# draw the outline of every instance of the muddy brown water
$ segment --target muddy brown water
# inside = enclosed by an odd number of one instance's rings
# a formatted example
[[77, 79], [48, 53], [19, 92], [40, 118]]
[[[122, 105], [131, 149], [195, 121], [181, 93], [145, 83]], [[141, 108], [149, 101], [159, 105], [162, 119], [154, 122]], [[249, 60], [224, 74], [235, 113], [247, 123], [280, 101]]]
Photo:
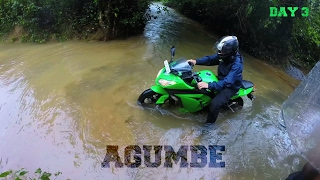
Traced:
[[[24, 168], [32, 172], [38, 168], [51, 172], [62, 172], [58, 179], [225, 179], [283, 179], [292, 172], [302, 167], [303, 161], [292, 146], [285, 130], [279, 124], [279, 114], [282, 104], [300, 82], [278, 69], [264, 63], [242, 52], [245, 59], [244, 68], [244, 79], [252, 81], [255, 85], [256, 100], [252, 102], [245, 97], [245, 108], [234, 113], [227, 111], [221, 112], [215, 127], [207, 128], [203, 126], [206, 116], [205, 112], [181, 114], [176, 109], [144, 109], [137, 105], [136, 101], [141, 92], [153, 85], [156, 74], [163, 65], [163, 61], [170, 58], [170, 46], [176, 45], [176, 57], [196, 58], [212, 53], [212, 46], [218, 37], [208, 33], [198, 24], [181, 16], [170, 8], [168, 14], [158, 14], [158, 18], [150, 21], [142, 35], [123, 40], [104, 42], [81, 42], [77, 41], [53, 42], [41, 45], [34, 44], [4, 43], [0, 44], [0, 171]], [[128, 145], [169, 145], [178, 148], [182, 145], [224, 145], [226, 149], [222, 156], [226, 166], [225, 168], [181, 168], [177, 165], [172, 168], [148, 168], [144, 166], [134, 168], [101, 168], [101, 163], [104, 158], [107, 145], [118, 145], [121, 158], [124, 147]], [[216, 67], [204, 67], [196, 66], [194, 70], [209, 69], [216, 73]], [[155, 5], [151, 8], [156, 11]]]

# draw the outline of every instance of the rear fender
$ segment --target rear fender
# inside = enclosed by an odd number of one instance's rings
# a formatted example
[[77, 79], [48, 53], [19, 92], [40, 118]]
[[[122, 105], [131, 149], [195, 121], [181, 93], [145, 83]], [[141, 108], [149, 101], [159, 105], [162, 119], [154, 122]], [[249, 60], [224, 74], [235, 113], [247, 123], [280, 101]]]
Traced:
[[231, 98], [232, 100], [238, 98], [239, 97], [243, 97], [249, 95], [252, 91], [253, 93], [253, 89], [255, 88], [252, 87], [247, 89], [240, 88], [240, 89], [236, 95]]

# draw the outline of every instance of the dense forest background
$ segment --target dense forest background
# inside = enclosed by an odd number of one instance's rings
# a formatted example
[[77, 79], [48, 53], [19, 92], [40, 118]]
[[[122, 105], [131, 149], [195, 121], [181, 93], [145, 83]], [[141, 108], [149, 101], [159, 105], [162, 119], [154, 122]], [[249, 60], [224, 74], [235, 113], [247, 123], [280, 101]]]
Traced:
[[[237, 36], [241, 43], [241, 49], [252, 55], [262, 59], [268, 60], [277, 65], [285, 65], [289, 62], [293, 65], [308, 71], [318, 62], [320, 53], [320, 4], [319, 0], [271, 0], [267, 1], [259, 0], [230, 0], [226, 1], [220, 0], [162, 0], [167, 5], [173, 7], [188, 17], [197, 21], [205, 25], [210, 30], [220, 35], [232, 34]], [[287, 17], [270, 17], [270, 7], [277, 7], [279, 13], [281, 7], [299, 7], [295, 13], [295, 17], [291, 17], [291, 12], [286, 8]], [[303, 7], [307, 7], [309, 11], [302, 10]]]
[[[319, 59], [320, 49], [320, 4], [319, 0], [271, 0], [267, 1], [255, 0], [160, 0], [165, 4], [174, 8], [186, 16], [201, 23], [211, 31], [221, 36], [226, 34], [235, 35], [239, 38], [241, 44], [240, 48], [250, 54], [259, 58], [271, 61], [276, 64], [283, 64], [290, 62], [303, 69], [310, 70]], [[8, 41], [33, 42], [43, 43], [50, 40], [86, 39], [104, 41], [119, 38], [123, 38], [138, 34], [142, 32], [146, 23], [151, 17], [148, 13], [148, 7], [151, 2], [150, 0], [119, 0], [115, 1], [107, 0], [66, 0], [62, 1], [52, 0], [0, 0], [0, 37], [4, 40]], [[291, 17], [290, 11], [286, 10], [288, 17], [270, 17], [270, 6], [279, 7], [296, 7], [300, 8], [295, 12], [295, 17]], [[309, 7], [309, 15], [305, 16], [306, 11], [300, 10], [304, 7]]]
[[23, 42], [34, 42], [43, 43], [51, 39], [64, 40], [76, 38], [81, 39], [108, 40], [135, 35], [142, 32], [146, 22], [150, 17], [145, 13], [150, 3], [150, 0], [119, 0], [115, 1], [111, 0], [65, 0], [61, 1], [55, 0], [0, 0], [0, 35], [3, 40], [10, 40], [15, 41], [19, 40]]

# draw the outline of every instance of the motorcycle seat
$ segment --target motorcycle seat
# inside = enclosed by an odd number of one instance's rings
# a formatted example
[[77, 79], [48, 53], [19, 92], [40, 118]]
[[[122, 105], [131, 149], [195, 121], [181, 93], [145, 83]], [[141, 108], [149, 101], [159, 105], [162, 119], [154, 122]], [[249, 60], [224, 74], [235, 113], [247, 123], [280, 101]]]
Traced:
[[246, 80], [242, 80], [242, 84], [241, 88], [246, 89], [248, 89], [254, 86], [255, 85], [251, 82]]

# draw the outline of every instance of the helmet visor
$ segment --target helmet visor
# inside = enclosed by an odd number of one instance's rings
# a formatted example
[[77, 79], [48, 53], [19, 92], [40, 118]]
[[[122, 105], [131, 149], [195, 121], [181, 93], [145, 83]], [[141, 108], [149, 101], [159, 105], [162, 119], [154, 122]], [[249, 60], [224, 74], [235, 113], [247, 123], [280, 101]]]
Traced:
[[225, 49], [221, 48], [223, 47], [223, 43], [220, 42], [222, 41], [218, 41], [214, 44], [213, 48], [213, 52], [218, 55], [218, 57], [222, 59], [227, 57], [229, 56], [229, 52], [226, 52]]
[[224, 58], [229, 56], [232, 50], [232, 47], [230, 47], [230, 41], [233, 41], [234, 39], [234, 37], [232, 36], [224, 36], [218, 40], [215, 44], [213, 48], [215, 53], [217, 53], [220, 58]]
[[215, 54], [218, 54], [219, 52], [218, 48], [217, 47], [218, 43], [219, 45], [219, 40], [218, 42], [217, 40], [212, 49]]

